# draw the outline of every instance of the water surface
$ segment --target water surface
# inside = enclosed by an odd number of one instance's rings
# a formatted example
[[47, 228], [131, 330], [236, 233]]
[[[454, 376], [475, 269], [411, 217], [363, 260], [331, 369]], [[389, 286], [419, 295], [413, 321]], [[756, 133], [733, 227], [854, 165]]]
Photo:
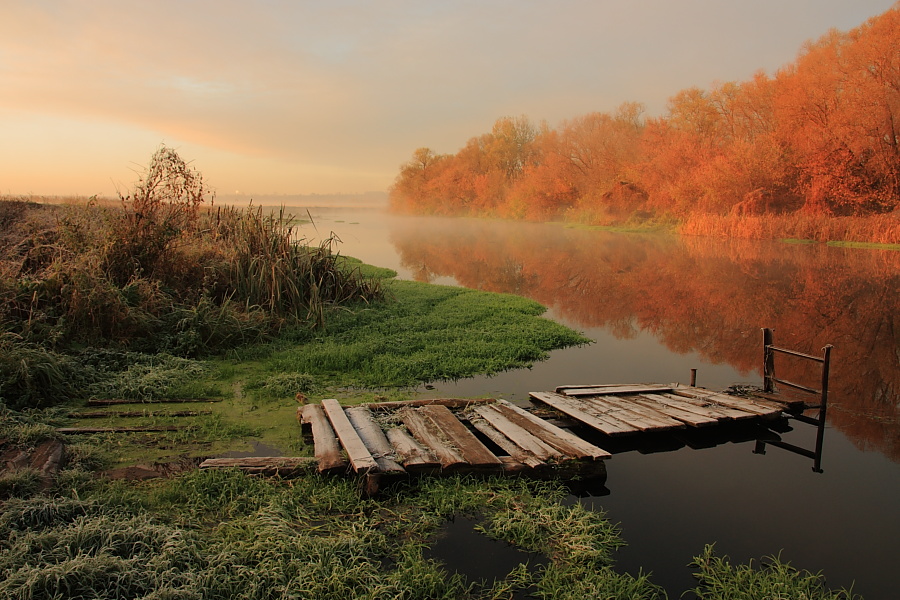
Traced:
[[[455, 382], [438, 382], [422, 396], [496, 396], [525, 404], [529, 391], [550, 390], [560, 384], [688, 382], [692, 367], [698, 370], [698, 385], [720, 390], [735, 383], [761, 385], [762, 327], [775, 328], [775, 344], [818, 355], [826, 344], [834, 345], [828, 422], [822, 474], [813, 473], [811, 460], [770, 446], [765, 456], [752, 453], [754, 445], [739, 436], [707, 448], [695, 449], [677, 440], [661, 441], [655, 448], [620, 448], [608, 463], [609, 477], [599, 495], [570, 498], [607, 512], [610, 519], [621, 524], [628, 547], [618, 553], [618, 569], [648, 572], [675, 597], [694, 584], [687, 565], [709, 542], [740, 563], [778, 553], [797, 567], [827, 573], [829, 586], [851, 586], [868, 599], [896, 597], [894, 568], [900, 556], [900, 520], [896, 512], [900, 494], [900, 331], [893, 324], [900, 305], [900, 253], [890, 251], [618, 233], [569, 228], [560, 225], [390, 216], [376, 210], [312, 208], [315, 228], [303, 228], [308, 237], [338, 234], [341, 252], [397, 271], [402, 278], [524, 295], [549, 306], [547, 316], [585, 333], [595, 343], [557, 351], [533, 368]], [[780, 356], [776, 366], [779, 377], [818, 387], [816, 368]], [[811, 448], [814, 428], [800, 424], [784, 438]]]

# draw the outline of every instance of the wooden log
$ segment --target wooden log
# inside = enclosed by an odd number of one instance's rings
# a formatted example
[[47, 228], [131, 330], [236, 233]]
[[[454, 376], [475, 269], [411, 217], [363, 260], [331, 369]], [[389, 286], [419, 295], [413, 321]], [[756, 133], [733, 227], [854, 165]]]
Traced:
[[425, 418], [416, 408], [406, 407], [399, 411], [400, 418], [412, 436], [435, 456], [443, 470], [455, 469], [467, 464], [460, 454], [448, 446], [448, 442], [443, 438], [430, 419]]
[[338, 401], [334, 399], [324, 399], [322, 403], [322, 407], [348, 457], [355, 472], [360, 473], [367, 473], [371, 471], [378, 471], [378, 465], [353, 427]]
[[374, 418], [370, 410], [362, 405], [344, 410], [346, 415], [369, 452], [378, 464], [379, 471], [383, 473], [403, 473], [405, 469], [394, 460], [393, 450], [384, 432]]
[[310, 457], [246, 457], [244, 458], [213, 458], [204, 460], [199, 466], [200, 469], [218, 469], [235, 468], [250, 473], [267, 475], [294, 476], [308, 472], [314, 469], [317, 464], [317, 459]]
[[568, 396], [590, 396], [643, 393], [643, 392], [656, 393], [671, 391], [673, 387], [659, 384], [611, 384], [607, 385], [577, 386], [570, 385], [564, 386], [558, 386], [555, 391]]
[[614, 435], [629, 434], [639, 432], [639, 428], [609, 416], [603, 417], [597, 415], [569, 397], [551, 392], [531, 392], [530, 396], [534, 399], [544, 403], [586, 425], [607, 435]]
[[445, 398], [443, 399], [423, 399], [404, 401], [398, 401], [374, 403], [370, 403], [363, 405], [367, 407], [371, 410], [389, 410], [398, 409], [406, 407], [417, 407], [435, 405], [441, 405], [450, 408], [466, 408], [473, 405], [495, 403], [496, 399], [467, 399]]
[[81, 434], [112, 433], [160, 432], [177, 431], [185, 429], [187, 427], [175, 426], [137, 426], [135, 427], [81, 427], [59, 428], [55, 429], [57, 433], [68, 435]]
[[[568, 455], [560, 451], [533, 434], [527, 429], [513, 422], [496, 407], [478, 407], [472, 412], [481, 418], [494, 429], [500, 433], [515, 447], [526, 455], [534, 456], [541, 461], [551, 460], [556, 461], [566, 459]], [[516, 458], [515, 454], [499, 442], [495, 441], [498, 445], [508, 451], [512, 457]], [[477, 425], [473, 420], [473, 425]], [[522, 462], [527, 462], [518, 458]]]
[[[672, 406], [671, 403], [665, 401], [664, 397], [657, 395], [645, 394], [630, 397], [630, 401], [650, 408], [693, 427], [701, 427], [715, 424], [719, 421], [714, 417], [701, 415], [691, 411], [678, 407]], [[663, 398], [662, 402], [656, 398]]]
[[[472, 414], [469, 419], [473, 426], [489, 439], [502, 449], [507, 452], [510, 458], [531, 468], [547, 467], [546, 463], [533, 454], [525, 450], [508, 436], [497, 429], [487, 420], [481, 417], [477, 414]], [[501, 456], [497, 458], [504, 459]]]
[[321, 405], [317, 404], [308, 404], [297, 410], [303, 424], [308, 425], [312, 433], [315, 457], [318, 463], [318, 471], [323, 472], [342, 472], [347, 470], [348, 462], [343, 455], [337, 438], [329, 422]]
[[142, 417], [153, 418], [182, 417], [189, 417], [212, 414], [213, 411], [207, 410], [202, 411], [167, 411], [163, 412], [145, 411], [103, 411], [81, 412], [70, 413], [68, 417], [74, 419], [109, 418], [138, 418]]
[[504, 400], [500, 400], [497, 405], [497, 410], [513, 422], [522, 427], [546, 443], [554, 447], [561, 452], [566, 455], [595, 460], [610, 458], [610, 453], [584, 440], [570, 432], [545, 421], [531, 414], [527, 411], [515, 405]]
[[428, 405], [416, 409], [435, 424], [437, 428], [448, 440], [464, 460], [471, 466], [475, 468], [481, 468], [496, 467], [502, 463], [465, 425], [464, 426], [446, 406], [438, 405]]
[[441, 464], [429, 451], [424, 448], [404, 429], [400, 427], [395, 427], [387, 430], [386, 435], [393, 448], [400, 459], [405, 469], [410, 472], [432, 471], [440, 469]]
[[201, 403], [222, 402], [222, 398], [178, 398], [174, 399], [147, 399], [143, 400], [139, 399], [93, 399], [86, 401], [86, 406], [104, 406], [124, 404], [148, 404], [171, 403]]

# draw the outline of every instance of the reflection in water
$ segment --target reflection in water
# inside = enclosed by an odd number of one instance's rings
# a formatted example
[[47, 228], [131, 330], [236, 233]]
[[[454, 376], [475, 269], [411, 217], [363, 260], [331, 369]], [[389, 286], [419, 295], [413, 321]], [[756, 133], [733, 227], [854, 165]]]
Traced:
[[[894, 328], [900, 285], [900, 252], [804, 245], [621, 234], [565, 228], [553, 225], [466, 220], [418, 220], [392, 230], [392, 239], [404, 267], [424, 282], [450, 277], [466, 287], [533, 297], [575, 327], [603, 328], [619, 339], [630, 339], [649, 332], [676, 353], [696, 353], [713, 363], [726, 362], [742, 373], [760, 373], [762, 362], [762, 327], [774, 327], [779, 345], [818, 355], [825, 344], [834, 344], [828, 421], [865, 450], [876, 450], [900, 462], [900, 415], [898, 411], [900, 331]], [[816, 386], [817, 369], [791, 357], [779, 357], [778, 372], [786, 379]]]

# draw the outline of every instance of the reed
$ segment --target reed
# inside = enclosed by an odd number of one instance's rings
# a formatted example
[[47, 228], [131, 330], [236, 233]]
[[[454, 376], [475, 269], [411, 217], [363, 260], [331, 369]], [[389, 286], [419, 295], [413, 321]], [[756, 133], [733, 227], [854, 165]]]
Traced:
[[680, 234], [745, 239], [782, 239], [811, 240], [819, 242], [841, 242], [892, 245], [900, 244], [900, 216], [893, 213], [867, 216], [841, 217], [795, 213], [780, 215], [722, 215], [697, 213], [689, 215], [679, 228]]

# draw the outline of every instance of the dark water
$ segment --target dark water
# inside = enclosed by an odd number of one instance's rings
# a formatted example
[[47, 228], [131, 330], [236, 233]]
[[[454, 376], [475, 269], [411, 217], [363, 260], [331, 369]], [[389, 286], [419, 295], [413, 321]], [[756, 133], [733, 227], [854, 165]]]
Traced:
[[[818, 355], [825, 344], [833, 344], [831, 390], [822, 474], [813, 473], [811, 460], [770, 446], [765, 455], [753, 454], [754, 444], [740, 435], [700, 450], [675, 440], [661, 440], [657, 448], [619, 448], [608, 463], [608, 479], [596, 495], [570, 498], [606, 512], [611, 520], [620, 523], [628, 546], [617, 555], [617, 568], [631, 572], [647, 571], [675, 597], [694, 584], [687, 564], [709, 543], [738, 563], [779, 553], [798, 568], [824, 572], [831, 587], [850, 587], [868, 599], [895, 598], [900, 545], [900, 330], [894, 322], [900, 308], [900, 253], [875, 250], [611, 233], [544, 225], [477, 220], [392, 217], [370, 210], [312, 209], [319, 235], [333, 230], [341, 239], [340, 252], [399, 271], [400, 277], [528, 296], [549, 307], [548, 316], [585, 333], [595, 344], [557, 351], [531, 369], [436, 385], [430, 396], [497, 396], [525, 404], [529, 391], [549, 390], [561, 384], [660, 382], [688, 382], [691, 368], [698, 369], [698, 385], [720, 390], [734, 383], [761, 384], [761, 327], [775, 328], [775, 344]], [[778, 359], [778, 376], [817, 387], [816, 372], [795, 361]], [[792, 443], [812, 447], [814, 428], [800, 424], [784, 436]]]

